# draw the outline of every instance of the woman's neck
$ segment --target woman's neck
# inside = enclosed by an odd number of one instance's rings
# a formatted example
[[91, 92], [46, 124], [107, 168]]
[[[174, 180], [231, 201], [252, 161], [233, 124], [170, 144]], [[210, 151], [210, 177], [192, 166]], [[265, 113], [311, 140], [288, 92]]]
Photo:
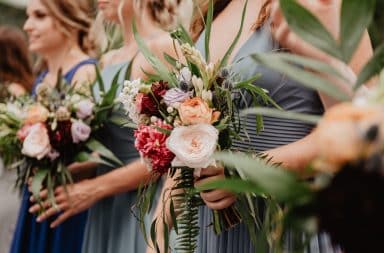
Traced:
[[63, 74], [70, 70], [76, 63], [88, 57], [80, 48], [77, 44], [68, 42], [61, 45], [61, 46], [57, 47], [53, 50], [45, 53], [43, 57], [47, 65], [48, 70], [50, 75], [57, 76], [61, 68]]
[[[150, 39], [161, 33], [164, 33], [164, 31], [152, 21], [152, 19], [147, 11], [143, 11], [142, 15], [139, 17], [135, 18], [136, 27], [139, 34], [144, 40], [149, 39]], [[123, 25], [123, 29], [124, 45], [125, 47], [129, 47], [133, 45], [136, 45], [136, 41], [134, 37], [132, 26], [133, 26], [133, 18], [128, 18], [124, 20], [125, 22]]]

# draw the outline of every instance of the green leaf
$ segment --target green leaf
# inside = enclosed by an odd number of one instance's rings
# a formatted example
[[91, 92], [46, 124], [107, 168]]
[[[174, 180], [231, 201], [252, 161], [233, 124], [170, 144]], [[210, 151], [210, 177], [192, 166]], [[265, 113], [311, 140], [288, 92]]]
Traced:
[[252, 57], [254, 60], [267, 67], [274, 70], [286, 75], [292, 79], [309, 88], [323, 92], [332, 97], [338, 100], [342, 101], [346, 101], [350, 100], [349, 96], [342, 91], [333, 84], [326, 80], [299, 67], [287, 63], [280, 58], [278, 54], [268, 53], [263, 54], [253, 54]]
[[348, 82], [349, 80], [339, 72], [333, 67], [323, 62], [309, 58], [289, 53], [277, 53], [274, 55], [279, 55], [277, 56], [281, 58], [281, 60], [300, 66], [302, 66], [313, 71], [320, 73], [325, 73]]
[[130, 80], [131, 75], [132, 71], [133, 64], [135, 59], [137, 55], [137, 53], [130, 61], [125, 73], [124, 78], [124, 80]]
[[100, 70], [96, 65], [95, 71], [96, 69], [96, 78], [99, 88], [99, 89], [101, 92], [105, 92], [105, 88], [104, 83], [102, 76], [100, 72]]
[[257, 114], [265, 116], [281, 118], [286, 119], [297, 120], [307, 122], [312, 124], [316, 124], [320, 121], [321, 117], [319, 116], [300, 113], [295, 112], [291, 111], [278, 110], [278, 109], [263, 107], [258, 107], [256, 108], [249, 108], [242, 111], [241, 110], [241, 115], [253, 114]]
[[114, 102], [116, 97], [119, 84], [118, 80], [123, 67], [119, 69], [119, 70], [115, 75], [112, 81], [110, 89], [103, 95], [103, 98], [100, 107], [106, 107], [112, 105]]
[[209, 45], [210, 47], [210, 41], [211, 29], [212, 27], [214, 7], [213, 0], [209, 0], [209, 6], [207, 15], [207, 19], [205, 27], [205, 58], [206, 62], [209, 62], [210, 60], [210, 50]]
[[344, 62], [348, 63], [354, 55], [355, 51], [359, 44], [361, 40], [362, 36], [370, 23], [372, 19], [375, 7], [376, 0], [345, 0], [342, 1], [341, 20], [340, 34], [341, 48], [343, 54], [343, 58]]
[[174, 68], [176, 68], [177, 62], [177, 60], [168, 54], [167, 53], [163, 53], [163, 56], [166, 61]]
[[229, 167], [237, 169], [241, 175], [244, 175], [245, 179], [253, 183], [259, 185], [257, 189], [274, 198], [280, 201], [288, 202], [299, 201], [304, 198], [311, 196], [311, 191], [308, 186], [303, 183], [293, 174], [276, 166], [269, 165], [265, 160], [258, 158], [253, 158], [247, 155], [239, 153], [235, 154], [228, 152], [220, 152], [215, 155], [216, 159], [220, 160]]
[[123, 163], [108, 149], [101, 143], [98, 141], [94, 139], [91, 139], [87, 141], [85, 145], [92, 151], [96, 152], [100, 155], [110, 160], [115, 162], [118, 165], [123, 165]]
[[242, 33], [246, 12], [247, 10], [248, 0], [246, 0], [242, 13], [241, 23], [237, 34], [231, 45], [225, 54], [223, 58], [220, 63], [220, 67], [218, 68], [221, 68], [227, 65], [229, 57], [230, 57], [240, 37]]
[[176, 234], [178, 234], [178, 225], [175, 210], [174, 204], [172, 198], [170, 201], [170, 213], [173, 224], [173, 226], [175, 230]]
[[94, 162], [100, 164], [106, 165], [112, 167], [114, 167], [115, 166], [111, 163], [99, 157], [92, 156], [92, 155], [86, 152], [81, 152], [77, 154], [75, 158], [75, 161], [80, 162]]
[[177, 84], [177, 80], [171, 75], [164, 63], [155, 56], [147, 46], [144, 41], [139, 34], [137, 30], [136, 24], [137, 23], [133, 22], [133, 26], [132, 24], [134, 36], [140, 50], [146, 59], [158, 73], [158, 74], [163, 81], [168, 81], [169, 85], [173, 87]]
[[306, 41], [325, 52], [339, 59], [343, 59], [342, 54], [339, 49], [338, 44], [331, 34], [328, 31], [314, 15], [294, 0], [280, 0], [280, 6], [290, 28], [299, 36]]
[[246, 180], [238, 179], [233, 179], [229, 178], [227, 179], [223, 179], [214, 181], [207, 183], [204, 184], [196, 188], [199, 192], [204, 191], [216, 189], [224, 189], [228, 191], [230, 191], [234, 193], [252, 193], [262, 196], [260, 195], [265, 195], [265, 190], [258, 185], [252, 182]]
[[356, 90], [365, 82], [369, 80], [375, 75], [380, 74], [380, 73], [384, 68], [384, 44], [383, 44], [376, 50], [373, 56], [369, 61], [364, 67], [360, 73], [357, 80], [355, 85], [354, 88]]
[[32, 193], [36, 200], [40, 201], [40, 192], [42, 189], [44, 180], [45, 180], [49, 172], [49, 170], [47, 169], [38, 169], [34, 176], [33, 175], [31, 187]]

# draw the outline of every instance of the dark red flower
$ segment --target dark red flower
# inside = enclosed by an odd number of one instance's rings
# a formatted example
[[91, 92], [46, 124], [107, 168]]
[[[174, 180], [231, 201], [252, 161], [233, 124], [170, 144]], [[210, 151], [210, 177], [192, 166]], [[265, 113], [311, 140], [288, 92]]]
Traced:
[[169, 87], [168, 88], [168, 83], [163, 81], [159, 81], [152, 84], [151, 88], [152, 92], [157, 100], [160, 101], [162, 99]]
[[59, 153], [64, 153], [70, 149], [73, 144], [72, 136], [71, 131], [71, 126], [72, 124], [70, 120], [66, 120], [68, 121], [61, 121], [57, 122], [57, 126], [55, 130], [52, 130], [52, 127], [50, 126], [47, 127], [51, 145], [55, 150], [59, 151]]
[[136, 97], [136, 106], [140, 114], [145, 114], [149, 116], [155, 116], [159, 115], [159, 113], [156, 102], [153, 99], [150, 95], [142, 93], [138, 93], [138, 94]]

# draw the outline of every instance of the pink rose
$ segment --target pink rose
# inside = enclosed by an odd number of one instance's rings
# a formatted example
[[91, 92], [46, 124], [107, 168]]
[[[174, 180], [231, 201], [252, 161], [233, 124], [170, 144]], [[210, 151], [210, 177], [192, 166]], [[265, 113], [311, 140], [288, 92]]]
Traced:
[[32, 125], [25, 125], [20, 129], [19, 129], [17, 133], [17, 138], [18, 136], [19, 140], [24, 141], [25, 139], [28, 135], [31, 129]]
[[76, 114], [79, 119], [84, 119], [92, 115], [93, 111], [93, 109], [95, 105], [92, 101], [88, 99], [83, 99], [85, 100], [82, 100], [75, 105], [76, 110]]
[[213, 112], [213, 109], [210, 108], [206, 102], [199, 97], [193, 97], [195, 98], [185, 100], [180, 106], [178, 110], [179, 112], [180, 119], [184, 125], [191, 125], [203, 123], [210, 124], [216, 121], [219, 117], [220, 113], [218, 112]]
[[167, 148], [174, 153], [176, 157], [172, 162], [173, 167], [185, 166], [196, 169], [205, 168], [215, 163], [213, 156], [217, 146], [219, 132], [216, 128], [209, 124], [195, 124], [197, 125], [185, 126], [174, 128], [167, 140]]
[[38, 123], [31, 126], [31, 127], [28, 134], [25, 139], [23, 143], [22, 151], [21, 151], [24, 155], [35, 158], [39, 160], [43, 158], [51, 151], [51, 147], [49, 139], [48, 132], [44, 124]]
[[81, 121], [76, 121], [72, 123], [71, 128], [71, 132], [72, 138], [74, 143], [79, 143], [85, 141], [89, 138], [91, 132], [91, 128], [86, 124]]
[[27, 110], [26, 116], [24, 120], [24, 124], [28, 124], [32, 125], [37, 123], [41, 123], [45, 122], [48, 118], [49, 112], [45, 107], [39, 104], [35, 104], [30, 106], [29, 106]]

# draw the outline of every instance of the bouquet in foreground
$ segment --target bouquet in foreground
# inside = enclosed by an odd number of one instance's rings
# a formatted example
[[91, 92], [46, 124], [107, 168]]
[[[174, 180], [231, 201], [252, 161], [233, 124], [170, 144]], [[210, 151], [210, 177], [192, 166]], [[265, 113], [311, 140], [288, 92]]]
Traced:
[[[167, 173], [174, 179], [175, 185], [168, 195], [169, 199], [160, 201], [170, 203], [170, 210], [175, 230], [179, 234], [177, 250], [184, 252], [194, 252], [199, 228], [197, 224], [198, 206], [202, 204], [199, 194], [194, 187], [195, 178], [199, 176], [201, 170], [210, 166], [219, 166], [213, 156], [216, 151], [229, 149], [233, 138], [237, 138], [241, 123], [233, 93], [249, 92], [253, 96], [255, 107], [260, 103], [266, 104], [273, 103], [264, 90], [252, 84], [258, 77], [242, 81], [232, 72], [227, 60], [233, 47], [228, 52], [224, 59], [215, 63], [209, 63], [209, 56], [203, 58], [199, 51], [194, 47], [186, 32], [182, 28], [172, 33], [173, 38], [180, 44], [181, 58], [177, 60], [166, 54], [165, 58], [171, 66], [171, 71], [147, 49], [136, 32], [136, 37], [142, 52], [157, 71], [156, 75], [149, 75], [149, 81], [138, 80], [126, 81], [119, 98], [131, 119], [138, 127], [135, 133], [136, 140], [135, 145], [149, 169], [157, 175]], [[217, 233], [238, 223], [241, 218], [235, 206], [221, 212], [214, 212], [214, 228]], [[148, 208], [150, 194], [143, 194], [142, 204]], [[262, 129], [262, 119], [258, 117], [258, 126]], [[168, 228], [166, 224], [164, 238], [168, 238]], [[167, 241], [163, 250], [168, 250]], [[233, 46], [238, 41], [236, 37]]]
[[[56, 186], [69, 184], [72, 180], [68, 166], [74, 162], [90, 161], [107, 164], [120, 163], [118, 159], [96, 139], [98, 131], [108, 119], [109, 112], [113, 109], [114, 100], [109, 98], [115, 96], [112, 89], [103, 96], [101, 100], [97, 102], [91, 92], [91, 85], [87, 84], [71, 86], [64, 82], [59, 77], [55, 87], [43, 82], [37, 86], [35, 97], [11, 98], [0, 104], [0, 153], [4, 160], [6, 167], [10, 169], [17, 169], [18, 175], [17, 185], [24, 185], [31, 178], [31, 190], [39, 202], [39, 192], [43, 187], [48, 189], [51, 205], [54, 205], [54, 190]], [[98, 153], [92, 156], [91, 153]]]

